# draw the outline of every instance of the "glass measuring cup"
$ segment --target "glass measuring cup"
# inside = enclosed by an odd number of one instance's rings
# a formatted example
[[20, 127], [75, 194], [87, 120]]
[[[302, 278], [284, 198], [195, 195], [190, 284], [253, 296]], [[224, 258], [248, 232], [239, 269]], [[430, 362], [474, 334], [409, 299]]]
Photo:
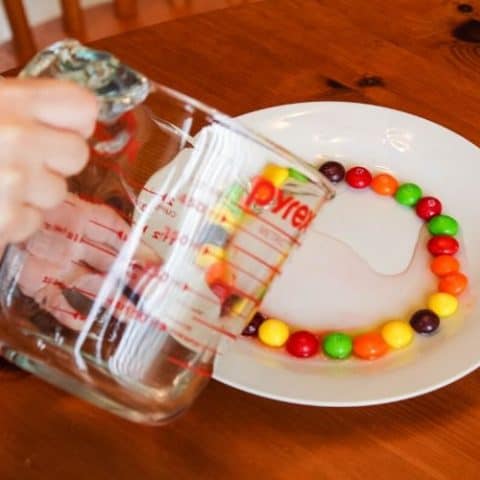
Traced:
[[38, 54], [26, 67], [20, 76], [65, 78], [83, 84], [98, 96], [101, 106], [97, 127], [91, 141], [91, 156], [85, 171], [69, 180], [69, 195], [63, 204], [47, 213], [42, 229], [22, 244], [8, 245], [0, 264], [0, 352], [13, 362], [56, 385], [124, 417], [151, 425], [168, 421], [187, 409], [209, 379], [219, 340], [224, 336], [235, 339], [256, 309], [272, 280], [322, 204], [334, 194], [327, 181], [305, 162], [224, 115], [176, 91], [154, 83], [105, 52], [94, 51], [72, 40], [58, 43]]

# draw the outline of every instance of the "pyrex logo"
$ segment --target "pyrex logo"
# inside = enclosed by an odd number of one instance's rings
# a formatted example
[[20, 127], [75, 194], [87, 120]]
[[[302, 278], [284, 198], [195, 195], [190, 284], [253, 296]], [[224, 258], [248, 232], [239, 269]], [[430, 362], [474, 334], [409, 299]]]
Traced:
[[274, 214], [280, 215], [285, 220], [290, 222], [294, 228], [302, 231], [306, 229], [314, 218], [314, 213], [307, 205], [303, 204], [290, 195], [286, 194], [280, 189], [274, 186], [274, 184], [263, 178], [259, 178], [253, 184], [251, 191], [245, 201], [245, 207], [257, 206], [264, 207], [270, 205], [270, 211]]

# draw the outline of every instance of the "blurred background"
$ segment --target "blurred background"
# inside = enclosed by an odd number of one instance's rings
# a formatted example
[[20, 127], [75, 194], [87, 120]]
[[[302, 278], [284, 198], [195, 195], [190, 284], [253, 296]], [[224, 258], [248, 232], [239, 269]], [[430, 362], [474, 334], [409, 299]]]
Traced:
[[29, 59], [37, 50], [57, 40], [70, 36], [87, 42], [135, 29], [185, 16], [247, 3], [252, 3], [259, 0], [0, 0], [0, 72], [19, 66]]

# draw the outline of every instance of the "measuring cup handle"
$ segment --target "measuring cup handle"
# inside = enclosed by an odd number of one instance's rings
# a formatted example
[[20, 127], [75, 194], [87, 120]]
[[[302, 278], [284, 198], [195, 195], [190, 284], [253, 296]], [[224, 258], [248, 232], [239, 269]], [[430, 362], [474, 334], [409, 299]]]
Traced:
[[76, 40], [68, 39], [56, 43], [39, 52], [24, 68], [19, 74], [20, 78], [37, 77], [48, 77], [69, 80], [81, 85], [93, 92], [99, 100], [100, 106], [98, 121], [109, 124], [115, 121], [122, 115], [144, 101], [151, 89], [150, 81], [143, 75], [120, 62], [118, 58], [109, 53], [88, 48]]

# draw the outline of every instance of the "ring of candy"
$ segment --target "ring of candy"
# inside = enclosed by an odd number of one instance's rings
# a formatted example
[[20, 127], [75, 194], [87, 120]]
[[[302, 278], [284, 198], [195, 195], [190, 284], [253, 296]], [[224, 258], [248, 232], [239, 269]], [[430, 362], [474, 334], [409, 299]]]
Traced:
[[438, 278], [438, 291], [431, 294], [428, 298], [426, 308], [416, 311], [408, 321], [400, 320], [390, 321], [371, 330], [355, 335], [344, 332], [332, 332], [321, 336], [305, 330], [295, 331], [284, 321], [274, 318], [266, 318], [261, 312], [257, 312], [241, 334], [247, 337], [254, 337], [267, 346], [277, 348], [285, 348], [288, 353], [296, 357], [303, 358], [311, 357], [322, 351], [327, 357], [335, 359], [345, 359], [352, 355], [360, 359], [371, 360], [381, 357], [389, 351], [403, 348], [411, 344], [416, 333], [423, 335], [430, 335], [436, 332], [440, 325], [440, 319], [452, 316], [458, 309], [458, 296], [466, 289], [468, 282], [467, 276], [460, 272], [460, 265], [455, 256], [459, 249], [459, 244], [455, 237], [459, 228], [457, 221], [452, 217], [442, 213], [442, 204], [439, 199], [431, 196], [423, 196], [422, 189], [414, 183], [399, 184], [392, 175], [385, 173], [372, 175], [366, 167], [356, 166], [346, 171], [342, 164], [329, 160], [318, 169], [333, 183], [345, 181], [352, 189], [365, 189], [369, 188], [379, 195], [393, 197], [397, 203], [411, 209], [424, 221], [431, 236], [427, 246], [432, 258], [430, 269]]

